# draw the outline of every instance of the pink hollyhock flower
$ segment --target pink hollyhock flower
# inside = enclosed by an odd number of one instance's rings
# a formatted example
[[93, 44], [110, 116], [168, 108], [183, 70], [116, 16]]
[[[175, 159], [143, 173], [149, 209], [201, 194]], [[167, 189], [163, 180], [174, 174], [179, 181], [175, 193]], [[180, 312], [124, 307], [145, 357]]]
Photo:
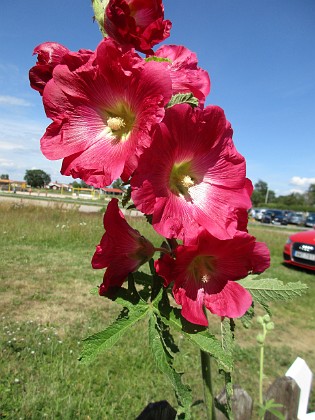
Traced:
[[47, 82], [52, 78], [52, 73], [55, 66], [60, 63], [63, 56], [69, 52], [69, 50], [61, 44], [53, 42], [46, 42], [36, 46], [33, 52], [33, 55], [37, 54], [37, 61], [35, 66], [30, 69], [29, 74], [30, 84], [32, 88], [38, 91], [42, 95]]
[[152, 53], [152, 47], [169, 37], [172, 24], [169, 20], [164, 20], [164, 8], [161, 0], [110, 0], [105, 10], [104, 25], [105, 30], [109, 36], [121, 44], [130, 47], [134, 47], [135, 49], [144, 53]]
[[143, 154], [140, 159], [137, 170], [131, 180], [132, 192], [132, 198], [137, 208], [144, 213], [153, 215], [152, 222], [157, 232], [168, 238], [186, 239], [195, 236], [196, 229], [201, 226], [220, 239], [231, 239], [239, 228], [238, 216], [242, 214], [240, 226], [244, 227], [244, 215], [251, 206], [250, 196], [252, 191], [252, 186], [250, 181], [246, 179], [245, 159], [235, 149], [232, 139], [232, 130], [230, 125], [226, 120], [222, 109], [215, 106], [209, 106], [204, 109], [192, 109], [189, 105], [181, 104], [168, 109], [164, 119], [154, 131], [152, 144]]
[[182, 93], [192, 93], [199, 101], [199, 105], [202, 105], [210, 91], [210, 80], [208, 72], [198, 67], [197, 55], [184, 46], [168, 45], [164, 45], [157, 50], [154, 55], [161, 58], [166, 58], [170, 60], [168, 64], [172, 81], [173, 94]]
[[99, 290], [100, 295], [105, 295], [110, 288], [121, 286], [127, 277], [129, 273], [136, 271], [142, 265], [151, 259], [154, 253], [154, 246], [136, 230], [131, 227], [127, 222], [118, 207], [118, 199], [112, 199], [108, 205], [104, 217], [104, 223], [105, 233], [102, 238], [100, 244], [96, 247], [96, 251], [92, 259], [92, 267], [96, 269], [102, 269], [108, 267], [104, 275], [103, 282]]
[[175, 252], [175, 261], [169, 255], [165, 255], [155, 263], [157, 273], [165, 279], [164, 285], [168, 286], [174, 280], [173, 293], [176, 302], [182, 307], [181, 312], [184, 318], [193, 323], [206, 326], [208, 323], [207, 318], [203, 310], [204, 306], [212, 313], [222, 317], [236, 318], [243, 316], [252, 303], [252, 298], [249, 292], [234, 281], [245, 277], [251, 273], [261, 273], [270, 266], [270, 257], [268, 249], [264, 243], [256, 242], [255, 238], [244, 232], [237, 232], [233, 239], [221, 241], [211, 235], [203, 229], [195, 241], [185, 246], [178, 246]]
[[102, 187], [110, 184], [120, 176], [126, 181], [136, 168], [138, 159], [144, 148], [151, 144], [150, 130], [152, 125], [161, 121], [164, 115], [164, 107], [171, 97], [171, 81], [167, 70], [156, 63], [147, 63], [132, 50], [124, 51], [112, 40], [104, 39], [98, 46], [96, 51], [84, 65], [77, 67], [78, 57], [68, 54], [63, 63], [56, 66], [52, 78], [45, 87], [43, 98], [46, 114], [54, 121], [47, 129], [41, 140], [41, 150], [48, 159], [59, 159], [64, 158], [61, 173], [76, 178], [80, 178], [87, 183], [96, 187]]

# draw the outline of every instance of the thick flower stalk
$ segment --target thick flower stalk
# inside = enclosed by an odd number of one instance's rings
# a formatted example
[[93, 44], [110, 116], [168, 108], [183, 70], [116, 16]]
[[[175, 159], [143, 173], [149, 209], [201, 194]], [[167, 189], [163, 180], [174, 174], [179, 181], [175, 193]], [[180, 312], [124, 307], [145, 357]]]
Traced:
[[164, 20], [164, 7], [161, 0], [109, 0], [105, 9], [104, 24], [104, 28], [109, 37], [115, 40], [122, 45], [133, 47], [137, 50], [144, 53], [152, 53], [152, 47], [169, 37], [172, 24], [169, 20]]
[[163, 64], [169, 68], [172, 81], [173, 94], [184, 93], [192, 93], [199, 101], [199, 106], [203, 105], [207, 96], [210, 92], [210, 80], [208, 72], [198, 66], [198, 62], [196, 54], [184, 46], [170, 45], [164, 45], [158, 49], [153, 55], [160, 58], [164, 58], [167, 60]]
[[252, 298], [249, 292], [235, 281], [243, 278], [252, 273], [261, 273], [270, 266], [270, 257], [268, 249], [264, 243], [256, 242], [254, 237], [245, 232], [238, 232], [233, 239], [225, 240], [220, 240], [212, 236], [207, 231], [201, 230], [195, 239], [177, 247], [174, 253], [175, 259], [166, 254], [155, 263], [157, 273], [165, 279], [164, 285], [167, 286], [174, 281], [173, 292], [175, 300], [182, 307], [181, 312], [184, 318], [193, 323], [206, 326], [208, 322], [203, 309], [205, 307], [212, 313], [222, 317], [237, 318], [243, 316], [252, 303]]
[[126, 279], [129, 273], [137, 271], [139, 267], [151, 259], [155, 251], [153, 245], [136, 230], [131, 227], [127, 222], [118, 207], [118, 200], [113, 198], [108, 205], [104, 218], [104, 223], [105, 233], [96, 249], [95, 253], [92, 259], [92, 268], [99, 269], [107, 268], [104, 275], [103, 282], [99, 289], [99, 295], [106, 295], [110, 289], [121, 287], [123, 283]]
[[68, 54], [61, 63], [55, 66], [51, 78], [46, 85], [43, 94], [43, 101], [47, 116], [53, 120], [41, 140], [41, 150], [48, 159], [64, 159], [60, 173], [84, 180], [89, 185], [100, 187], [111, 184], [114, 180], [121, 177], [126, 181], [136, 168], [139, 156], [151, 142], [150, 132], [152, 125], [160, 122], [164, 115], [164, 107], [171, 97], [172, 91], [169, 72], [158, 63], [152, 62], [147, 63], [133, 50], [125, 50], [109, 39], [104, 39], [86, 62], [78, 67], [79, 55]]
[[152, 144], [141, 156], [138, 167], [131, 181], [133, 201], [138, 209], [144, 213], [152, 215], [152, 223], [157, 232], [167, 238], [178, 238], [184, 240], [194, 236], [200, 225], [208, 230], [212, 235], [221, 239], [232, 238], [240, 226], [246, 227], [247, 211], [251, 206], [250, 195], [252, 191], [251, 182], [246, 179], [245, 159], [235, 149], [232, 139], [232, 130], [221, 108], [214, 106], [209, 106], [204, 109], [192, 109], [189, 105], [181, 104], [168, 109], [164, 119], [154, 131]]

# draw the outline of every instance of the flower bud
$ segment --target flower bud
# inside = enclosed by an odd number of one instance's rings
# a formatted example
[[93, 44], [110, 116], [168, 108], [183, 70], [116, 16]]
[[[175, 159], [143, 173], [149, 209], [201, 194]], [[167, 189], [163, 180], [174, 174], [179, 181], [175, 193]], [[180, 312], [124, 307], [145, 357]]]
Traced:
[[266, 325], [266, 329], [269, 331], [274, 329], [274, 323], [272, 322], [268, 322]]
[[257, 322], [262, 325], [264, 322], [263, 318], [260, 316], [257, 317]]
[[263, 316], [264, 323], [265, 322], [267, 323], [270, 322], [271, 319], [269, 315], [267, 314]]
[[264, 342], [265, 338], [263, 334], [258, 334], [256, 338], [256, 339], [259, 345], [260, 343], [261, 345], [265, 343]]

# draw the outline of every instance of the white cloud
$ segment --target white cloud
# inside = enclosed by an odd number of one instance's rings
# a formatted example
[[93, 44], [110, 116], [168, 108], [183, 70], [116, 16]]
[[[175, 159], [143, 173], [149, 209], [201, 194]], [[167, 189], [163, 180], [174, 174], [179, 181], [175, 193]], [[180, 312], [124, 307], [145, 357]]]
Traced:
[[18, 106], [27, 107], [31, 106], [31, 103], [22, 98], [20, 98], [12, 96], [0, 95], [0, 105], [5, 106]]
[[27, 150], [28, 149], [24, 146], [16, 143], [3, 141], [0, 138], [0, 150], [5, 151], [23, 150]]
[[315, 176], [314, 178], [310, 178], [304, 177], [295, 176], [291, 178], [290, 183], [292, 185], [294, 185], [302, 187], [308, 187], [309, 185], [314, 183], [315, 185]]
[[9, 168], [11, 168], [15, 166], [13, 162], [11, 160], [0, 158], [0, 167]]

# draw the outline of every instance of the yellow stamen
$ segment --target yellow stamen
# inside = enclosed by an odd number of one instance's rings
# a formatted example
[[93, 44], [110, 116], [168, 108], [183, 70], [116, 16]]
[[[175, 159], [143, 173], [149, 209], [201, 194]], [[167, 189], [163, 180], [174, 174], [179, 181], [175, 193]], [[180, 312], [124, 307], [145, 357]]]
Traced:
[[120, 130], [126, 126], [126, 124], [124, 120], [120, 117], [110, 117], [109, 119], [108, 117], [107, 123], [108, 127], [113, 131], [117, 131]]
[[195, 183], [194, 182], [190, 176], [188, 175], [184, 175], [181, 180], [182, 185], [186, 188], [190, 188], [190, 187], [194, 186]]

